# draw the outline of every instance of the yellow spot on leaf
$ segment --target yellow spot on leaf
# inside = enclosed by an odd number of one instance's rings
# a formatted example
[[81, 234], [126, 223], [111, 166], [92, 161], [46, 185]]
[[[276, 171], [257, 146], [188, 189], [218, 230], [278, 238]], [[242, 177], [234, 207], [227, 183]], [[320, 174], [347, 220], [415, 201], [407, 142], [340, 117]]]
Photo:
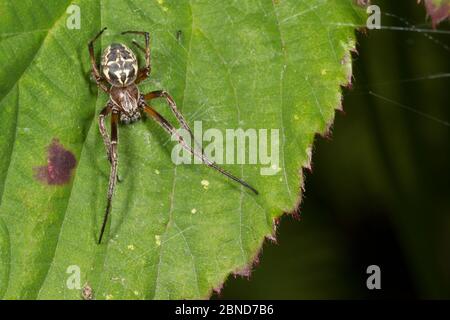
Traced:
[[157, 0], [158, 4], [161, 6], [163, 11], [166, 12], [168, 11], [168, 8], [164, 6], [164, 0]]
[[106, 296], [106, 300], [112, 300], [113, 298], [113, 296], [109, 294], [107, 295]]
[[201, 184], [205, 190], [208, 189], [209, 185], [209, 181], [207, 180], [203, 180], [202, 179]]
[[194, 207], [191, 211], [192, 214], [195, 214], [197, 211]]
[[155, 242], [157, 246], [160, 246], [161, 244], [161, 239], [160, 235], [155, 235]]
[[160, 173], [160, 171], [156, 169], [154, 172], [155, 172], [155, 174], [159, 175]]
[[131, 244], [127, 246], [128, 249], [132, 251], [135, 250], [135, 249], [134, 245]]

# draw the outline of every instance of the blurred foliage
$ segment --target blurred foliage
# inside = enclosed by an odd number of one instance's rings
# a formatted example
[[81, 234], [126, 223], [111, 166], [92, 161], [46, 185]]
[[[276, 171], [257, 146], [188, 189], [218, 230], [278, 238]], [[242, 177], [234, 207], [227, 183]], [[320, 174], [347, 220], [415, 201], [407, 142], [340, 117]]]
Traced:
[[[450, 246], [449, 127], [368, 93], [370, 92], [449, 123], [449, 48], [448, 35], [431, 34], [403, 31], [381, 30], [359, 35], [358, 53], [355, 57], [354, 87], [345, 90], [344, 113], [338, 114], [329, 139], [318, 138], [313, 155], [313, 172], [306, 175], [306, 191], [299, 221], [283, 217], [279, 230], [278, 245], [266, 244], [260, 258], [260, 263], [249, 280], [240, 278], [226, 282], [220, 298], [396, 298], [450, 298]], [[383, 10], [382, 24], [408, 27], [407, 22], [426, 29], [431, 25], [425, 22], [425, 7], [415, 5], [413, 1], [386, 1], [372, 1]], [[372, 264], [380, 265], [382, 273], [382, 291], [366, 290], [366, 267]], [[448, 23], [444, 22], [438, 28], [448, 30]]]

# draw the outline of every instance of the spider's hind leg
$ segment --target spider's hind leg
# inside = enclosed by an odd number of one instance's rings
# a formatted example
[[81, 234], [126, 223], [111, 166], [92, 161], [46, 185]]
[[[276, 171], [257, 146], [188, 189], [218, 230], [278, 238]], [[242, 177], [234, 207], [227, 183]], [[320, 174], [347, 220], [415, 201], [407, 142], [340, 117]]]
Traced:
[[88, 46], [90, 57], [92, 69], [92, 74], [97, 84], [101, 89], [107, 93], [109, 92], [109, 89], [106, 84], [106, 80], [102, 77], [96, 63], [94, 51], [94, 43], [102, 34], [107, 28], [105, 27], [92, 39], [89, 41]]

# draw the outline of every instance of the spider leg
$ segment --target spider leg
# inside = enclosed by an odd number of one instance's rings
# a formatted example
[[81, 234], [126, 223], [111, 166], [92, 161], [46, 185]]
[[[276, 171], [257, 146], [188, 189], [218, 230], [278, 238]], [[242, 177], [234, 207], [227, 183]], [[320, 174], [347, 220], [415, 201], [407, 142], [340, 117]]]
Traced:
[[146, 49], [141, 46], [137, 41], [133, 40], [132, 39], [132, 43], [138, 48], [145, 54], [146, 50]]
[[111, 141], [106, 129], [105, 123], [105, 119], [111, 112], [112, 108], [110, 104], [108, 103], [101, 111], [98, 119], [99, 123], [99, 130], [103, 139], [105, 146], [108, 158], [108, 159], [112, 164], [111, 157]]
[[148, 78], [149, 75], [151, 71], [151, 66], [150, 47], [149, 32], [139, 31], [124, 31], [126, 32], [122, 32], [122, 34], [134, 34], [143, 35], [145, 38], [145, 49], [141, 46], [135, 41], [133, 41], [133, 45], [134, 44], [145, 53], [145, 57], [146, 63], [145, 67], [141, 68], [138, 72], [137, 79], [136, 77], [135, 83], [137, 84]]
[[199, 144], [195, 139], [193, 133], [184, 117], [178, 109], [174, 100], [165, 90], [156, 90], [158, 91], [153, 91], [144, 95], [143, 96], [144, 99], [148, 101], [158, 98], [165, 98], [168, 105], [180, 124], [184, 129], [188, 131], [192, 139], [199, 149], [201, 149], [203, 154], [203, 151]]
[[193, 148], [186, 143], [183, 138], [173, 126], [155, 110], [144, 102], [141, 105], [141, 106], [146, 114], [152, 118], [167, 132], [172, 136], [176, 137], [181, 146], [195, 156], [201, 159], [203, 163], [212, 168], [218, 171], [224, 175], [237, 182], [249, 189], [256, 194], [258, 194], [257, 190], [241, 179], [233, 175], [220, 167], [215, 163], [208, 158], [201, 152]]
[[94, 49], [94, 43], [101, 35], [107, 28], [105, 27], [89, 42], [88, 46], [90, 57], [92, 69], [92, 74], [97, 84], [101, 89], [107, 93], [109, 93], [109, 89], [105, 83], [106, 83], [105, 79], [102, 77], [98, 69], [95, 58]]
[[117, 153], [118, 133], [118, 128], [119, 114], [113, 110], [111, 118], [111, 134], [110, 151], [111, 167], [109, 183], [108, 191], [107, 196], [107, 203], [106, 207], [103, 221], [98, 242], [99, 245], [102, 239], [108, 218], [111, 210], [112, 200], [117, 180], [117, 173], [118, 157]]

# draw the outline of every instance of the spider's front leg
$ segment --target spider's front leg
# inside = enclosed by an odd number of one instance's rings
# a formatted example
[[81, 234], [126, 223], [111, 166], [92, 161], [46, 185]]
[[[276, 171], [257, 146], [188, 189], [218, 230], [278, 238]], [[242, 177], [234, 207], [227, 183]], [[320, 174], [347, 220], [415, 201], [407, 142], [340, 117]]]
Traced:
[[163, 90], [156, 90], [158, 91], [153, 91], [148, 93], [144, 95], [142, 95], [143, 99], [147, 101], [150, 101], [157, 98], [164, 98], [166, 101], [172, 112], [175, 116], [181, 126], [186, 130], [187, 130], [191, 137], [191, 138], [197, 146], [202, 152], [203, 154], [203, 150], [198, 142], [195, 140], [194, 135], [186, 120], [182, 114], [178, 109], [174, 100], [168, 93], [167, 91]]
[[126, 32], [122, 32], [122, 34], [134, 34], [143, 35], [145, 39], [145, 48], [144, 48], [135, 41], [134, 40], [132, 41], [134, 45], [135, 45], [145, 53], [145, 59], [146, 63], [145, 67], [141, 68], [138, 72], [137, 79], [136, 77], [135, 83], [138, 84], [144, 80], [148, 77], [151, 71], [151, 65], [150, 44], [150, 37], [148, 32], [142, 31], [124, 31]]
[[239, 183], [250, 190], [256, 194], [258, 194], [258, 191], [246, 182], [243, 180], [237, 177], [220, 167], [214, 162], [207, 157], [204, 153], [193, 148], [185, 142], [183, 137], [179, 133], [167, 120], [154, 109], [143, 101], [142, 101], [140, 106], [146, 114], [152, 118], [169, 134], [177, 139], [179, 144], [186, 150], [195, 156], [202, 160], [203, 163], [212, 168], [216, 170], [222, 174]]
[[111, 113], [112, 107], [109, 102], [102, 110], [99, 115], [98, 121], [99, 123], [99, 130], [103, 139], [107, 154], [108, 159], [111, 164], [111, 141], [106, 129], [105, 122], [105, 118]]
[[97, 84], [101, 89], [107, 93], [109, 93], [109, 89], [106, 84], [106, 80], [102, 77], [98, 68], [95, 60], [94, 47], [94, 43], [101, 35], [107, 28], [105, 27], [89, 42], [88, 46], [91, 63], [92, 69], [92, 74]]
[[118, 131], [119, 113], [113, 111], [111, 118], [111, 129], [110, 154], [111, 167], [107, 197], [107, 202], [103, 221], [98, 242], [100, 244], [103, 236], [106, 225], [111, 209], [112, 201], [117, 180], [117, 176], [118, 156], [117, 151], [118, 135]]
[[179, 110], [178, 109], [174, 100], [165, 90], [156, 90], [158, 91], [153, 91], [142, 96], [147, 101], [158, 98], [165, 98], [165, 99], [171, 110], [177, 119], [181, 126], [189, 132], [192, 138], [194, 137], [194, 136], [186, 120]]

